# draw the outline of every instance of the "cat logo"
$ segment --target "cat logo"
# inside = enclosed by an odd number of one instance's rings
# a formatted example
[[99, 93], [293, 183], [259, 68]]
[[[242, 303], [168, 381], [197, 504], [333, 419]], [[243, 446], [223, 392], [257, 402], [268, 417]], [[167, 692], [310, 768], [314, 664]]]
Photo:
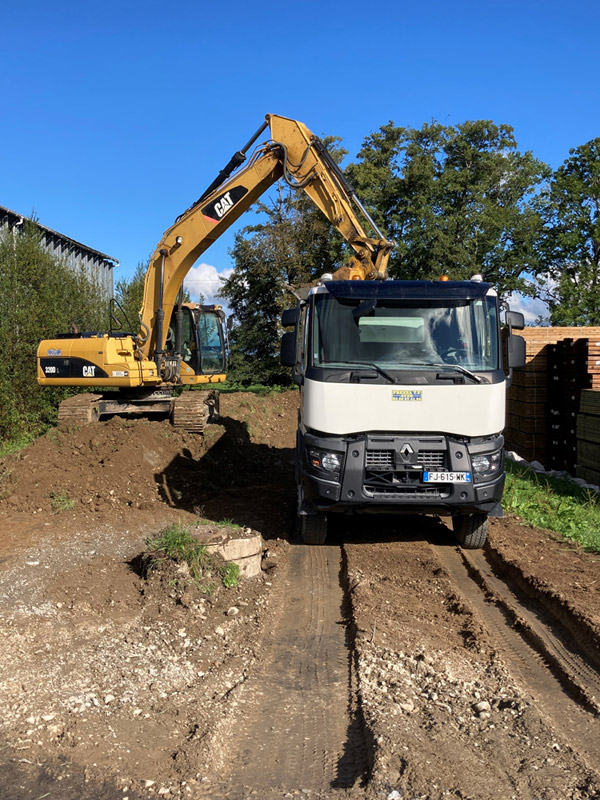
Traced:
[[95, 371], [96, 367], [94, 366], [90, 366], [84, 365], [82, 369], [83, 377], [95, 378]]
[[217, 201], [214, 205], [214, 209], [219, 218], [222, 218], [225, 213], [233, 206], [233, 202], [230, 195], [230, 192], [227, 192], [220, 201]]
[[223, 193], [218, 196], [211, 202], [202, 208], [202, 213], [206, 219], [214, 223], [218, 222], [247, 194], [248, 190], [246, 187], [238, 185]]

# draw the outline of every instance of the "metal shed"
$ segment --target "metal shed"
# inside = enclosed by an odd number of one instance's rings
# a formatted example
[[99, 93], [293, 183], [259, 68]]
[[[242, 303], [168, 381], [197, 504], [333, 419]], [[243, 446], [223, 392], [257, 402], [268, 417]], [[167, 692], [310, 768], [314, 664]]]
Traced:
[[112, 257], [100, 252], [49, 228], [34, 220], [28, 218], [0, 205], [0, 234], [5, 231], [17, 231], [27, 219], [39, 229], [41, 235], [40, 244], [48, 252], [74, 270], [83, 269], [87, 277], [91, 280], [95, 280], [109, 297], [113, 297], [113, 268], [119, 265], [119, 261]]

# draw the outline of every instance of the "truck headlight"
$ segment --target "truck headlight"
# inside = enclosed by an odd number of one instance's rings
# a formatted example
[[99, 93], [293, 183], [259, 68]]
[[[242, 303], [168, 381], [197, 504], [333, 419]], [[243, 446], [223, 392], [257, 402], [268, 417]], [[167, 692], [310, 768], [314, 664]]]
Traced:
[[317, 470], [321, 470], [330, 473], [339, 473], [342, 467], [342, 454], [334, 452], [326, 451], [315, 448], [311, 448], [307, 450], [307, 458], [309, 466]]
[[481, 479], [491, 477], [498, 473], [502, 466], [502, 450], [491, 453], [474, 455], [472, 457], [472, 468], [475, 478]]

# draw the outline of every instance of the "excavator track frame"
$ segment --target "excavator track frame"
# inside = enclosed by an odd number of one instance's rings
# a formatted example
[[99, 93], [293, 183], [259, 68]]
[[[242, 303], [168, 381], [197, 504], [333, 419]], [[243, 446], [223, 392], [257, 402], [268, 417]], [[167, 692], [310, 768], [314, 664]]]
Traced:
[[84, 393], [68, 398], [61, 402], [58, 411], [58, 424], [61, 429], [77, 428], [96, 423], [104, 416], [143, 416], [149, 414], [161, 414], [170, 419], [174, 428], [191, 433], [203, 433], [206, 425], [218, 419], [219, 396], [217, 391], [186, 391], [176, 398], [169, 389], [140, 395], [122, 396], [115, 392], [106, 394]]
[[214, 391], [188, 391], [173, 399], [171, 414], [171, 421], [174, 428], [191, 433], [203, 433], [206, 425], [218, 419], [218, 393]]
[[77, 427], [81, 427], [98, 421], [100, 417], [99, 403], [102, 399], [102, 395], [91, 393], [82, 393], [66, 399], [61, 402], [58, 409], [58, 426], [63, 429]]

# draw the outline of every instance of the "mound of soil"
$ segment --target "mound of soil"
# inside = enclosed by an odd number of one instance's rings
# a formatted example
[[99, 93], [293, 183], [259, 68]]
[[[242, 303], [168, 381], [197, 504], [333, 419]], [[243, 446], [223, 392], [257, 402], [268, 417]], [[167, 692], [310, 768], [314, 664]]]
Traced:
[[[277, 504], [268, 500], [273, 490], [260, 487], [274, 482], [275, 497], [290, 493], [293, 502], [290, 465], [293, 455], [298, 397], [296, 392], [260, 397], [248, 392], [221, 396], [221, 419], [207, 428], [204, 437], [177, 431], [166, 421], [135, 420], [120, 418], [74, 430], [53, 429], [21, 451], [0, 459], [0, 519], [4, 520], [5, 542], [31, 541], [25, 532], [36, 519], [51, 520], [66, 532], [80, 528], [82, 515], [91, 523], [110, 523], [116, 520], [126, 524], [132, 514], [137, 521], [144, 516], [162, 515], [168, 507], [217, 519], [228, 519], [251, 528], [271, 521], [269, 507]], [[253, 491], [264, 492], [265, 502], [259, 515], [245, 515], [246, 499]], [[286, 472], [283, 480], [272, 481], [279, 471]], [[278, 513], [275, 522], [278, 527], [283, 523]], [[15, 519], [18, 530], [14, 531], [10, 521]]]

